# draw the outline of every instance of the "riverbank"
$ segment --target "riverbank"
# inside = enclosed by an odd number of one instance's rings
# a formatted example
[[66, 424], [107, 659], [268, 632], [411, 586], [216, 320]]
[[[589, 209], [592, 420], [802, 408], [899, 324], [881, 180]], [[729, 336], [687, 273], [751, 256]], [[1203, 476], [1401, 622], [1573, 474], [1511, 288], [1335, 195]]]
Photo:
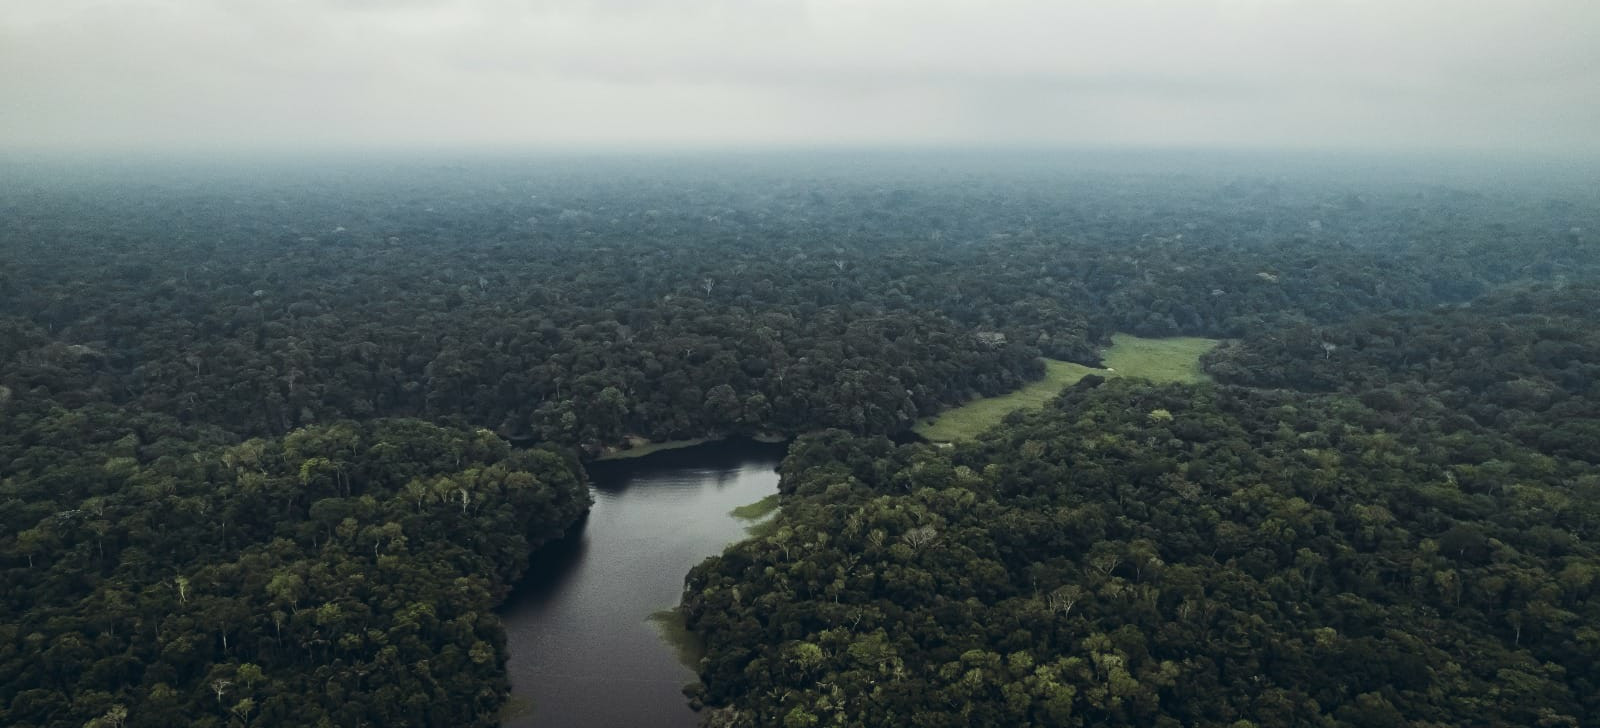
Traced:
[[[609, 448], [595, 459], [595, 461], [612, 461], [638, 458], [665, 451], [684, 449], [724, 441], [731, 438], [723, 436], [663, 441], [654, 441], [636, 435], [627, 437], [628, 448]], [[786, 442], [791, 438], [781, 435], [760, 433], [747, 438], [758, 443], [773, 444]]]
[[510, 657], [505, 670], [513, 688], [503, 724], [508, 728], [560, 725], [588, 728], [634, 725], [693, 728], [700, 718], [686, 702], [681, 688], [697, 680], [698, 638], [686, 630], [675, 608], [682, 596], [684, 575], [695, 565], [747, 536], [749, 524], [771, 523], [783, 446], [733, 437], [719, 443], [653, 450], [651, 456], [616, 459], [589, 467], [594, 504], [581, 530], [535, 555], [534, 562], [500, 611]]
[[632, 459], [646, 456], [658, 452], [688, 448], [706, 444], [712, 440], [708, 438], [677, 440], [654, 442], [644, 438], [631, 435], [627, 440], [629, 445], [626, 449], [609, 449], [596, 458], [597, 461], [610, 461]]

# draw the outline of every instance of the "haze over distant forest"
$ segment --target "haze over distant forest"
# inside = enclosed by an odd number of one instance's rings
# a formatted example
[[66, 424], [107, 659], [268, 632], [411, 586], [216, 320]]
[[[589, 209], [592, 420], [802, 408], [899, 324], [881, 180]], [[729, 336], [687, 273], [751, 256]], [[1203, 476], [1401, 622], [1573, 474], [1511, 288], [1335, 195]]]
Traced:
[[1594, 130], [1600, 127], [1600, 7], [1586, 0], [1416, 0], [1386, 4], [1364, 0], [1139, 0], [1113, 3], [1090, 0], [872, 0], [676, 0], [301, 0], [273, 3], [21, 0], [0, 10], [0, 136], [0, 148], [100, 149], [335, 148], [533, 147], [590, 149], [791, 145], [1017, 145], [1524, 150], [1561, 154], [1600, 152]]
[[0, 334], [0, 725], [24, 728], [323, 726], [837, 726], [1568, 727], [1600, 725], [1600, 8], [1578, 0], [1093, 2], [309, 0], [267, 4], [23, 0], [0, 13]]

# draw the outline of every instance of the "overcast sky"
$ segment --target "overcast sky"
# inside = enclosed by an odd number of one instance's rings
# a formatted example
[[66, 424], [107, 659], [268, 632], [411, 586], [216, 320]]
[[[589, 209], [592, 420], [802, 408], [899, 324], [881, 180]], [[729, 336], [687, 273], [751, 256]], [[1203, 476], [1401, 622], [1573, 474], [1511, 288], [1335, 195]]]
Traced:
[[1600, 0], [396, 0], [0, 0], [0, 147], [518, 146], [535, 147], [893, 144], [1455, 148], [1600, 152]]

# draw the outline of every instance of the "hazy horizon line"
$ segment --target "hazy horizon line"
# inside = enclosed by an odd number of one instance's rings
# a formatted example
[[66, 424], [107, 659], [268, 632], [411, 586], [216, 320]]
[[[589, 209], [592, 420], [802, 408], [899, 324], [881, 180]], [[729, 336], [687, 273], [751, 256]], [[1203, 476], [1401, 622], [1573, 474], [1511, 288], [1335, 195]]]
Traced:
[[1282, 145], [1115, 143], [1094, 144], [1041, 141], [985, 141], [937, 143], [779, 141], [716, 143], [682, 142], [579, 143], [341, 143], [142, 145], [8, 145], [0, 140], [0, 156], [19, 158], [140, 160], [151, 156], [175, 161], [193, 158], [224, 160], [270, 155], [291, 157], [328, 155], [333, 158], [415, 156], [460, 156], [505, 155], [515, 157], [644, 157], [821, 154], [946, 155], [1041, 153], [1046, 154], [1222, 155], [1276, 157], [1354, 155], [1361, 157], [1399, 157], [1449, 159], [1518, 159], [1571, 162], [1600, 161], [1600, 148], [1564, 149], [1533, 146], [1449, 146], [1324, 144]]

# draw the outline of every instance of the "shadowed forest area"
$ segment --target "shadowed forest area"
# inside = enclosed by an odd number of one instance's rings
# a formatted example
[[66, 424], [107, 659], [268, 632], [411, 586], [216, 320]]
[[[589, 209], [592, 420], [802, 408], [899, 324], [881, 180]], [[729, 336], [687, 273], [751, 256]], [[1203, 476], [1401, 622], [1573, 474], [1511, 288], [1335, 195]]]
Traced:
[[[710, 726], [1585, 726], [1600, 719], [1600, 238], [1600, 187], [1567, 171], [1429, 173], [1405, 166], [1186, 161], [796, 156], [212, 166], [26, 164], [0, 188], [0, 688], [0, 724], [15, 726], [495, 726], [507, 696], [505, 635], [495, 611], [540, 545], [571, 532], [590, 504], [583, 463], [665, 443], [739, 437], [792, 440], [775, 513], [747, 539], [688, 573], [681, 616], [706, 647], [688, 695]], [[969, 402], [1012, 394], [1070, 370], [1031, 407], [973, 418], [941, 449], [912, 432]], [[1139, 346], [1164, 338], [1183, 355]]]

